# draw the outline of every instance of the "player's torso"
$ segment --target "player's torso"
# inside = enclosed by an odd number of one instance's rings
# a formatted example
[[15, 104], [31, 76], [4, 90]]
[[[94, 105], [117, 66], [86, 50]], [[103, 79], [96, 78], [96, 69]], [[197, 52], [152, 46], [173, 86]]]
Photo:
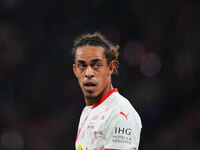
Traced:
[[88, 107], [88, 108], [86, 107], [83, 111], [80, 120], [77, 137], [76, 142], [76, 148], [81, 150], [102, 150], [104, 149], [105, 141], [105, 136], [104, 129], [106, 121], [109, 117], [112, 110], [113, 109], [108, 106], [106, 107], [102, 107], [101, 105], [101, 108], [98, 108], [92, 109]]
[[117, 92], [115, 92], [108, 97], [105, 101], [93, 109], [93, 107], [89, 106], [85, 107], [81, 115], [76, 142], [76, 150], [94, 150], [115, 149], [119, 149], [119, 147], [123, 149], [134, 149], [136, 150], [139, 144], [141, 126], [141, 122], [139, 116], [130, 103]]

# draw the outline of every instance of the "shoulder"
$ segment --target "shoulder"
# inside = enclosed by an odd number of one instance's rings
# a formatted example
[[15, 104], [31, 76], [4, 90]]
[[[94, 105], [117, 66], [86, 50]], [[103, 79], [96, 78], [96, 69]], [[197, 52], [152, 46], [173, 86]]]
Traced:
[[123, 121], [127, 122], [128, 122], [132, 124], [133, 122], [140, 128], [142, 127], [141, 120], [139, 115], [135, 109], [129, 101], [128, 99], [127, 99], [119, 93], [115, 93], [115, 97], [114, 95], [111, 103], [112, 109], [112, 110], [110, 114], [110, 119], [109, 117], [110, 122], [116, 122], [114, 121], [115, 119], [118, 123], [120, 121], [125, 122]]
[[107, 139], [106, 146], [107, 147], [117, 149], [124, 147], [122, 148], [130, 149], [137, 148], [139, 144], [140, 135], [142, 126], [141, 123], [140, 117], [134, 108], [128, 100], [124, 97], [118, 93], [116, 93], [113, 97], [112, 101], [110, 105], [112, 109], [111, 109], [109, 117], [104, 127], [105, 138]]
[[135, 109], [134, 107], [127, 98], [126, 98], [119, 93], [118, 94], [116, 101], [117, 104], [115, 110], [118, 115], [120, 112], [120, 117], [121, 115], [124, 116], [121, 114], [126, 114], [124, 115], [128, 114], [128, 116], [132, 121], [132, 119], [136, 121], [140, 127], [141, 125], [141, 119], [138, 113]]

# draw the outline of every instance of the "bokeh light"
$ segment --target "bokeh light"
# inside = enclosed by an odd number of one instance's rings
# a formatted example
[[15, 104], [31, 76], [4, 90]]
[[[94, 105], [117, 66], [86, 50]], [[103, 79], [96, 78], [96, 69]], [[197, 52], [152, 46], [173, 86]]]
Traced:
[[24, 141], [22, 137], [16, 132], [8, 132], [4, 134], [3, 134], [1, 138], [1, 143], [2, 147], [6, 150], [22, 150], [24, 147]]
[[133, 66], [135, 66], [139, 64], [140, 62], [140, 60], [144, 54], [146, 49], [145, 48], [145, 47], [142, 42], [141, 42], [137, 40], [132, 40], [130, 41], [126, 44], [124, 49], [123, 50], [123, 58], [125, 62]]
[[147, 53], [141, 58], [140, 65], [140, 69], [143, 74], [149, 77], [151, 77], [157, 74], [157, 72], [158, 74], [161, 68], [161, 62], [160, 58], [157, 54], [150, 52], [151, 53]]

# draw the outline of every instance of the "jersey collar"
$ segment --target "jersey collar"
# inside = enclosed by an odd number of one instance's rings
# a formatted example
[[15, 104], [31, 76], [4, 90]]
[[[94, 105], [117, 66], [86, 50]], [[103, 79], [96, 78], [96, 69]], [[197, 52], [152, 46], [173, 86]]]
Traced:
[[115, 88], [111, 90], [106, 94], [95, 104], [93, 106], [91, 109], [96, 108], [98, 106], [108, 98], [112, 93], [117, 92], [119, 91], [117, 90], [119, 89]]

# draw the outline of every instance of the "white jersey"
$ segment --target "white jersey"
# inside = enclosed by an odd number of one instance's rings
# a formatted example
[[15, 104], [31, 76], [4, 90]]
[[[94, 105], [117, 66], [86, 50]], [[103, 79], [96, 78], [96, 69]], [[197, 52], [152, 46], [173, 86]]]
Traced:
[[128, 100], [119, 94], [117, 89], [113, 89], [102, 97], [100, 101], [96, 104], [92, 106], [86, 106], [83, 110], [80, 119], [77, 136], [76, 141], [76, 150], [138, 150], [139, 145], [141, 128], [142, 128], [140, 117], [136, 111], [132, 106]]

